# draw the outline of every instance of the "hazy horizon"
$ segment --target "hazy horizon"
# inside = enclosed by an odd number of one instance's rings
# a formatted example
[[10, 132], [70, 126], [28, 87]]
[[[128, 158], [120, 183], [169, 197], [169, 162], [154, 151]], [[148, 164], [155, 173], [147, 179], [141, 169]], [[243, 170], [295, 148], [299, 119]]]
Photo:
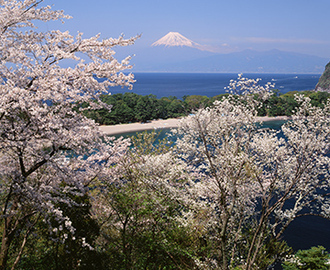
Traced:
[[[54, 1], [46, 0], [45, 3], [52, 5], [54, 9], [61, 9], [74, 18], [61, 25], [57, 25], [60, 30], [68, 30], [74, 34], [78, 31], [83, 32], [87, 37], [101, 32], [101, 37], [116, 37], [123, 33], [127, 38], [139, 34], [143, 34], [130, 51], [146, 48], [169, 32], [178, 32], [188, 38], [202, 45], [208, 46], [219, 53], [237, 52], [247, 49], [262, 51], [274, 49], [313, 55], [330, 59], [330, 38], [328, 34], [328, 12], [330, 8], [330, 2], [326, 0], [320, 0], [312, 2], [307, 0], [297, 1], [287, 1], [281, 0], [274, 2], [255, 0], [251, 1], [239, 0], [227, 1], [209, 0], [204, 2], [191, 0], [170, 0], [164, 1], [150, 0], [132, 1], [134, 0], [121, 1], [95, 0], [92, 4], [88, 1], [69, 0], [71, 1], [58, 0]], [[52, 23], [48, 22], [49, 27], [52, 27]]]

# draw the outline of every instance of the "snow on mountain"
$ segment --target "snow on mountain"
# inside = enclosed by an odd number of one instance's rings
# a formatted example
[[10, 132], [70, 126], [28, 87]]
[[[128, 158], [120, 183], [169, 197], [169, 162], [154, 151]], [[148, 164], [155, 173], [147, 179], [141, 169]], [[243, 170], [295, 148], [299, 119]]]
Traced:
[[198, 49], [200, 50], [204, 50], [202, 45], [199, 44], [185, 37], [179, 33], [177, 32], [170, 32], [155, 42], [151, 44], [153, 45], [150, 46], [163, 46], [167, 47], [180, 46], [185, 46]]
[[149, 47], [134, 52], [135, 55], [131, 62], [134, 66], [134, 71], [139, 72], [196, 72], [249, 73], [309, 73], [322, 74], [325, 64], [330, 60], [319, 57], [276, 50], [264, 51], [264, 52], [249, 50], [224, 54], [217, 53], [207, 49], [208, 47], [199, 44], [185, 37], [177, 32], [171, 32], [155, 42]]

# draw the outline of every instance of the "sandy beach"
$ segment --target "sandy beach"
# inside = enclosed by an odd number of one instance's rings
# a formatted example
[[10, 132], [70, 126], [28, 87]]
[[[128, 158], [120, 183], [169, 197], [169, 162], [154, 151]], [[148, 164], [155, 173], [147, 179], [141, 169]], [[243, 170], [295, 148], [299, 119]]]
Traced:
[[[174, 128], [178, 127], [180, 120], [180, 118], [176, 118], [174, 119], [158, 120], [154, 120], [146, 123], [142, 123], [138, 122], [139, 123], [121, 124], [104, 126], [100, 126], [100, 128], [105, 134], [110, 135], [115, 135], [125, 133], [142, 131], [146, 130], [150, 130], [164, 128]], [[257, 121], [260, 122], [278, 120], [285, 120], [290, 119], [286, 116], [279, 116], [275, 117], [257, 117]]]

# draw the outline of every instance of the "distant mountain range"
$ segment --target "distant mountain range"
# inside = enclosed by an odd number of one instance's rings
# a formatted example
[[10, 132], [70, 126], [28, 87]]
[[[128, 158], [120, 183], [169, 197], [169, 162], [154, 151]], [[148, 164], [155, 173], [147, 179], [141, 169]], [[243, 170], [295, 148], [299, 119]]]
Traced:
[[291, 52], [286, 52], [277, 50], [273, 50], [261, 52], [250, 50], [246, 50], [239, 52], [224, 54], [218, 54], [207, 50], [207, 46], [204, 46], [190, 40], [177, 32], [171, 32], [160, 39], [153, 43], [151, 47], [136, 52], [131, 62], [135, 65], [133, 71], [138, 72], [195, 72], [246, 73], [310, 73], [321, 74], [324, 70], [325, 65], [329, 62], [329, 59], [308, 55]]

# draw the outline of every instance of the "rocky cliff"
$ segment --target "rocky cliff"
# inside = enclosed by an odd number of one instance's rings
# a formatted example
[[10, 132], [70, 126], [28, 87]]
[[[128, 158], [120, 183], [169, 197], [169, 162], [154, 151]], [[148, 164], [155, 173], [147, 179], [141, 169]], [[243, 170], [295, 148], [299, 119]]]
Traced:
[[321, 76], [318, 83], [315, 88], [316, 91], [323, 91], [330, 92], [330, 62], [326, 65], [325, 70]]

